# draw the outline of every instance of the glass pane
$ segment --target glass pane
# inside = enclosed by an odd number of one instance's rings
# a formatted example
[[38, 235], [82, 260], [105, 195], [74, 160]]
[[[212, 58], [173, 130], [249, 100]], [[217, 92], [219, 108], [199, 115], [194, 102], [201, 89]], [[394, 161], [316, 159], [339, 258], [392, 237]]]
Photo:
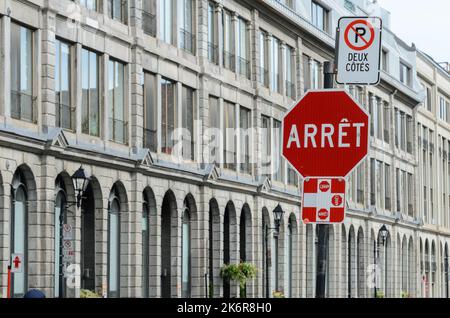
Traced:
[[[26, 195], [24, 191], [23, 187], [19, 187], [16, 192], [16, 195], [14, 203], [14, 214], [13, 218], [14, 222], [13, 229], [14, 233], [13, 238], [13, 253], [19, 253], [24, 255], [23, 263], [25, 262], [24, 268], [26, 268], [26, 257], [27, 257], [25, 248], [26, 244]], [[22, 296], [25, 292], [25, 275], [26, 271], [22, 271], [22, 273], [15, 273], [13, 279], [14, 282], [13, 287], [13, 294], [18, 297]]]
[[186, 213], [183, 219], [182, 234], [182, 297], [187, 298], [185, 297], [190, 297], [190, 222], [189, 215]]
[[144, 81], [145, 99], [145, 127], [144, 131], [145, 147], [149, 148], [151, 151], [156, 152], [157, 150], [157, 118], [156, 95], [156, 78], [153, 74], [146, 73]]
[[81, 65], [82, 69], [81, 74], [82, 72], [82, 132], [89, 135], [89, 52], [83, 48], [82, 52]]
[[98, 59], [97, 54], [93, 53], [94, 52], [89, 52], [89, 86], [90, 91], [89, 102], [89, 120], [90, 134], [94, 136], [99, 136], [99, 103], [98, 80]]
[[117, 200], [114, 200], [111, 205], [109, 216], [109, 281], [109, 285], [110, 297], [117, 297], [119, 292], [119, 269], [120, 271], [119, 262], [120, 241], [119, 222], [119, 206]]

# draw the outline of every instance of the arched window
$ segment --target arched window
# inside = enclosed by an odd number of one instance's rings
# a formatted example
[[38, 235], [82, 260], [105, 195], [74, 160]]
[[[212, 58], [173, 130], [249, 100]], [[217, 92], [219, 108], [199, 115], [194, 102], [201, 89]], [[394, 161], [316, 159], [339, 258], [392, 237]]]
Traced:
[[114, 193], [110, 198], [109, 209], [108, 231], [109, 235], [108, 246], [108, 297], [113, 298], [120, 296], [120, 202], [118, 198]]
[[[65, 191], [63, 189], [59, 189], [57, 193], [55, 204], [54, 219], [54, 225], [55, 252], [54, 273], [54, 294], [55, 298], [62, 298], [66, 297], [65, 288], [64, 265], [67, 260], [68, 259], [64, 259], [63, 247], [64, 231], [64, 225], [67, 224], [66, 201], [67, 203]], [[72, 256], [68, 255], [66, 256], [69, 258]]]
[[191, 263], [190, 242], [191, 238], [190, 219], [190, 212], [189, 208], [185, 207], [183, 215], [182, 224], [182, 298], [189, 298], [191, 295]]
[[149, 256], [150, 232], [149, 233], [150, 226], [149, 221], [150, 223], [149, 216], [150, 214], [148, 197], [144, 192], [144, 199], [142, 207], [141, 234], [142, 232], [142, 297], [147, 298], [149, 297], [149, 264], [150, 260]]
[[20, 273], [15, 273], [12, 278], [12, 297], [16, 297], [19, 298], [23, 296], [27, 288], [27, 281], [28, 255], [27, 236], [28, 212], [27, 208], [28, 202], [28, 195], [24, 177], [19, 171], [15, 176], [13, 180], [11, 191], [11, 254], [23, 254], [22, 265], [23, 271]]

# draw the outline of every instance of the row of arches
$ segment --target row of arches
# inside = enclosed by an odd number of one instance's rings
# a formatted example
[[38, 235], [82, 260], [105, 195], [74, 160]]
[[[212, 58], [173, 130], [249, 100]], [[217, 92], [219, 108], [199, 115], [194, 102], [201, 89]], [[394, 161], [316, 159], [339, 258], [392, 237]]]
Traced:
[[[201, 296], [197, 290], [194, 295], [192, 285], [197, 287], [204, 276], [205, 266], [201, 262], [201, 249], [208, 247], [202, 245], [202, 221], [209, 220], [209, 249], [207, 274], [208, 278], [208, 295], [216, 297], [237, 297], [237, 286], [233, 283], [220, 278], [220, 269], [224, 263], [255, 262], [254, 247], [255, 224], [250, 205], [244, 202], [239, 214], [232, 200], [227, 203], [224, 211], [220, 211], [218, 202], [214, 198], [209, 201], [209, 217], [199, 217], [196, 200], [192, 194], [187, 193], [182, 207], [177, 206], [177, 198], [172, 190], [166, 191], [158, 212], [154, 191], [148, 186], [142, 193], [142, 214], [129, 211], [129, 199], [124, 185], [120, 180], [114, 183], [107, 198], [102, 197], [102, 186], [94, 175], [84, 193], [81, 208], [77, 210], [75, 191], [69, 173], [63, 172], [56, 177], [53, 207], [53, 297], [74, 297], [73, 291], [67, 287], [66, 266], [72, 262], [80, 264], [81, 289], [98, 291], [106, 286], [107, 297], [120, 297], [127, 286], [126, 279], [135, 255], [141, 256], [142, 297], [182, 297]], [[32, 171], [25, 164], [17, 168], [11, 186], [11, 253], [24, 253], [24, 272], [20, 275], [15, 275], [12, 290], [13, 297], [21, 297], [29, 287], [27, 270], [37, 261], [27, 258], [31, 250], [27, 245], [32, 237], [40, 238], [44, 236], [37, 227], [31, 232], [32, 224], [30, 220], [36, 218], [38, 210], [36, 184]], [[295, 244], [296, 219], [292, 213], [286, 232], [283, 224], [279, 236], [273, 236], [268, 209], [263, 208], [262, 236], [266, 242], [264, 256], [268, 260], [263, 270], [267, 280], [263, 287], [268, 295], [279, 286], [279, 281], [282, 277], [277, 274], [281, 265], [279, 253], [291, 259], [295, 254]], [[132, 240], [140, 236], [142, 240], [141, 250], [132, 248]], [[293, 261], [287, 262], [285, 282], [292, 285], [289, 274]], [[67, 225], [73, 229], [72, 237], [67, 238], [64, 229]], [[72, 246], [68, 253], [67, 240], [72, 240]], [[140, 221], [133, 220], [134, 215], [140, 215]], [[249, 286], [251, 296], [254, 286]], [[139, 224], [137, 228], [133, 229], [133, 224]]]
[[[108, 297], [130, 296], [129, 277], [141, 279], [142, 291], [134, 296], [154, 297], [236, 297], [238, 289], [235, 283], [220, 278], [220, 269], [223, 264], [245, 261], [256, 264], [260, 271], [258, 281], [248, 284], [248, 296], [271, 297], [273, 291], [282, 290], [287, 297], [302, 295], [315, 296], [315, 272], [317, 264], [316, 232], [311, 224], [305, 227], [304, 237], [294, 213], [287, 214], [281, 223], [278, 235], [274, 235], [274, 228], [268, 208], [262, 207], [261, 217], [257, 217], [246, 202], [238, 211], [233, 201], [228, 201], [222, 211], [216, 198], [210, 198], [208, 214], [198, 212], [197, 202], [191, 193], [186, 194], [183, 201], [178, 201], [173, 191], [168, 189], [159, 205], [151, 187], [146, 187], [141, 193], [142, 211], [131, 211], [127, 190], [121, 181], [116, 181], [108, 191], [102, 191], [102, 186], [94, 175], [88, 185], [80, 210], [75, 207], [75, 193], [70, 175], [63, 171], [55, 179], [54, 217], [53, 292], [55, 297], [74, 297], [71, 290], [66, 287], [65, 266], [70, 258], [65, 249], [64, 225], [70, 225], [74, 230], [73, 238], [76, 243], [72, 260], [81, 266], [81, 288], [96, 291], [105, 287]], [[384, 240], [374, 229], [367, 237], [363, 227], [342, 225], [329, 228], [327, 297], [371, 297], [381, 292], [387, 297], [398, 297], [400, 292], [407, 292], [409, 296], [435, 297], [439, 296], [448, 297], [448, 245], [443, 243], [437, 246], [434, 240], [420, 239], [418, 250], [412, 236], [400, 235], [394, 240], [390, 230]], [[46, 235], [40, 233], [36, 182], [30, 168], [23, 164], [14, 173], [10, 186], [10, 251], [24, 255], [24, 272], [13, 276], [13, 296], [20, 297], [29, 286], [30, 277], [37, 274], [29, 272], [30, 265], [37, 265], [39, 261], [30, 256], [43, 247], [34, 242]], [[368, 285], [367, 268], [372, 264], [378, 269], [374, 287]], [[3, 186], [0, 193], [1, 207], [8, 200]], [[110, 195], [104, 199], [102, 192]], [[419, 267], [421, 280], [417, 279]]]

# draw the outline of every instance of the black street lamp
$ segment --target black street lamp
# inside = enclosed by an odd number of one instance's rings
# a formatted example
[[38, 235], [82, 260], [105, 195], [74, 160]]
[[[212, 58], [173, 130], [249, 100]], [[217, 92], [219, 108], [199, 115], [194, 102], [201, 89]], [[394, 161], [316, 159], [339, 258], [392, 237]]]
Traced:
[[[374, 263], [375, 278], [374, 295], [375, 299], [377, 296], [377, 267], [379, 255], [379, 247], [378, 236], [374, 242]], [[381, 242], [383, 247], [385, 246], [386, 240], [389, 232], [386, 226], [383, 224], [379, 231], [379, 235], [381, 238]]]
[[[265, 272], [266, 280], [266, 296], [269, 297], [269, 274], [268, 276], [269, 270], [269, 257], [270, 259], [269, 250], [269, 243], [268, 239], [269, 235], [269, 231], [274, 231], [274, 236], [278, 237], [281, 223], [284, 213], [284, 211], [279, 203], [273, 211], [274, 221], [275, 226], [274, 228], [270, 228], [266, 223], [265, 228], [265, 238], [266, 260], [266, 274]], [[275, 246], [276, 249], [278, 249], [278, 246]], [[277, 264], [274, 265], [277, 266]]]
[[78, 208], [80, 208], [83, 197], [83, 195], [89, 183], [90, 179], [86, 174], [85, 171], [82, 166], [71, 176], [74, 185], [76, 196], [76, 204]]
[[276, 231], [277, 235], [279, 234], [279, 230], [282, 218], [283, 218], [284, 212], [280, 204], [278, 204], [276, 208], [273, 210], [275, 227], [274, 230]]

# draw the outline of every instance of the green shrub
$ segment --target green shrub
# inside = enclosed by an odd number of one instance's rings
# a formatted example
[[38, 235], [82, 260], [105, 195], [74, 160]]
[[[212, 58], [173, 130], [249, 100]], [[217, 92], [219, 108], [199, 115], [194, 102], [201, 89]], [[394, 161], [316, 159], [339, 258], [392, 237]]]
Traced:
[[94, 292], [89, 290], [85, 290], [84, 289], [80, 290], [80, 298], [101, 298], [101, 296]]
[[376, 294], [376, 298], [384, 298], [385, 296], [383, 291], [377, 291]]

